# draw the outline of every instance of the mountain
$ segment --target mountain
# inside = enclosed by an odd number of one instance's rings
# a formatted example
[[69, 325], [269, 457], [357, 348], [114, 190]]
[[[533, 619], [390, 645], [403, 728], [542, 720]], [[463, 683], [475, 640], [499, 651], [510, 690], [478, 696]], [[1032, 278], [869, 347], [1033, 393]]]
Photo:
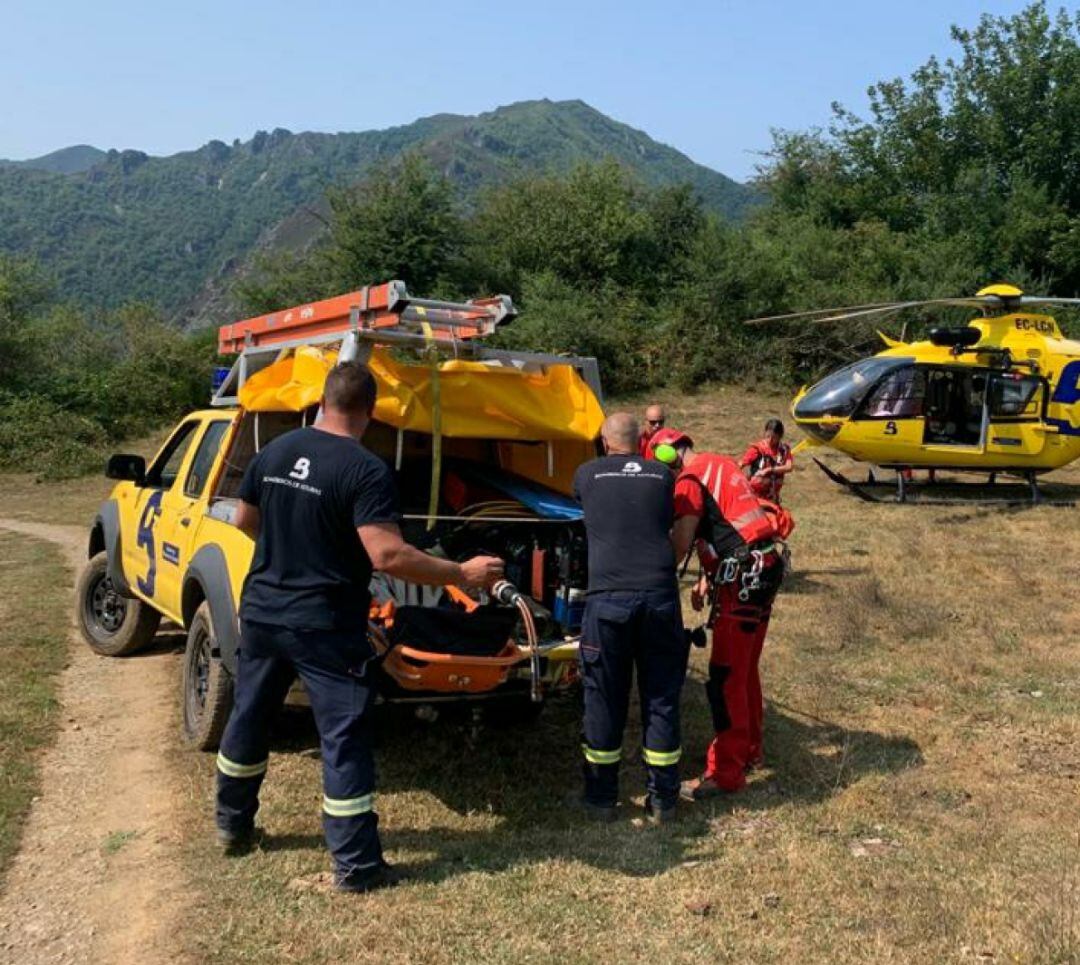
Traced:
[[139, 298], [159, 303], [180, 322], [215, 321], [228, 310], [221, 296], [234, 274], [261, 246], [296, 247], [307, 243], [321, 230], [321, 221], [313, 214], [329, 185], [357, 182], [372, 165], [413, 149], [422, 153], [457, 185], [465, 200], [485, 186], [504, 182], [522, 173], [565, 171], [578, 161], [616, 158], [651, 186], [690, 182], [710, 209], [735, 218], [756, 201], [755, 191], [693, 161], [676, 151], [578, 101], [518, 103], [475, 116], [439, 114], [386, 130], [335, 134], [260, 131], [247, 143], [212, 141], [197, 150], [156, 158], [136, 150], [98, 152], [93, 148], [70, 148], [31, 162], [0, 166], [0, 250], [34, 255], [58, 278], [63, 296], [104, 307]]
[[37, 170], [61, 174], [75, 174], [85, 172], [106, 158], [107, 152], [89, 145], [76, 145], [63, 148], [40, 157], [21, 161], [0, 160], [0, 167], [6, 166]]

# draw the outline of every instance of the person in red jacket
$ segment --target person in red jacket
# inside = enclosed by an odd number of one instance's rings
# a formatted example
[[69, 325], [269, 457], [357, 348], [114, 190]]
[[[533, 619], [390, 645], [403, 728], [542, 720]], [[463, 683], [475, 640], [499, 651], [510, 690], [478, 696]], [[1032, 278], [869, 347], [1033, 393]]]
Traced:
[[662, 405], [652, 404], [646, 408], [644, 415], [644, 424], [639, 437], [638, 450], [639, 455], [648, 459], [653, 458], [653, 446], [652, 439], [659, 432], [663, 430], [666, 422], [666, 414]]
[[712, 713], [715, 734], [708, 748], [704, 774], [684, 788], [684, 794], [700, 800], [718, 793], [739, 791], [745, 786], [745, 771], [761, 762], [763, 746], [763, 703], [758, 665], [771, 613], [771, 607], [783, 575], [783, 560], [774, 541], [776, 533], [773, 518], [762, 509], [744, 474], [732, 458], [713, 453], [694, 451], [692, 440], [685, 434], [668, 430], [656, 443], [656, 457], [676, 470], [674, 546], [680, 561], [696, 548], [703, 569], [690, 601], [697, 611], [709, 607], [712, 641], [706, 690]]
[[751, 487], [758, 497], [778, 504], [785, 477], [793, 470], [793, 457], [791, 447], [783, 442], [784, 426], [780, 419], [769, 419], [765, 426], [765, 434], [762, 439], [750, 445], [738, 463], [749, 479]]

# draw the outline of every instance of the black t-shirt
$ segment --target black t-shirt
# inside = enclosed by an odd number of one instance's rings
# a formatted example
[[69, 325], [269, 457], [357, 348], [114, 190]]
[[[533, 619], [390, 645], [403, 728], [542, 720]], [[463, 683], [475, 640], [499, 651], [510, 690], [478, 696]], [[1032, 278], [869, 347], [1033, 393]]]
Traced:
[[676, 585], [676, 565], [670, 534], [674, 519], [674, 476], [664, 464], [634, 455], [611, 455], [595, 459], [579, 467], [574, 476], [574, 495], [583, 507], [588, 546], [589, 593], [612, 590], [674, 589]]
[[261, 521], [252, 567], [244, 584], [241, 602], [241, 618], [299, 629], [358, 629], [366, 626], [370, 599], [371, 561], [357, 534], [357, 526], [400, 521], [394, 482], [386, 464], [354, 440], [310, 427], [287, 432], [261, 450], [246, 470], [238, 497], [260, 509]]

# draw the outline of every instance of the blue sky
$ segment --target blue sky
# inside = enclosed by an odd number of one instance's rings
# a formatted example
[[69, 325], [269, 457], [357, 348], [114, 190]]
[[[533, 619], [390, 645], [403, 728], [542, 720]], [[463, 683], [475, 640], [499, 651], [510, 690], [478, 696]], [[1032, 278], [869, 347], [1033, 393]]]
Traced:
[[78, 142], [167, 154], [215, 139], [247, 138], [258, 129], [364, 130], [401, 124], [436, 112], [475, 113], [525, 98], [579, 99], [684, 151], [694, 159], [740, 179], [750, 175], [772, 127], [796, 129], [827, 123], [832, 100], [861, 109], [869, 82], [907, 73], [933, 53], [949, 53], [949, 24], [974, 25], [982, 13], [1011, 14], [1024, 2], [948, 0], [798, 2], [783, 0], [644, 3], [547, 0], [531, 3], [281, 0], [253, 3], [195, 0], [124, 2], [117, 0], [4, 0], [0, 7], [0, 157], [25, 158]]

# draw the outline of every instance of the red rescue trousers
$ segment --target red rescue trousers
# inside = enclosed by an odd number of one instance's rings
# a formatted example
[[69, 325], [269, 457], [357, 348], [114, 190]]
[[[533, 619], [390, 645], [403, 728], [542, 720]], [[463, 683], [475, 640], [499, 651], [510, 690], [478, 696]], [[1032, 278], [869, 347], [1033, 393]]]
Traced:
[[745, 784], [745, 770], [762, 759], [764, 706], [759, 670], [759, 663], [768, 627], [772, 606], [782, 575], [782, 564], [778, 557], [770, 559], [760, 577], [761, 585], [749, 593], [747, 600], [739, 600], [741, 580], [719, 586], [710, 657], [709, 676], [706, 686], [715, 732], [708, 749], [704, 777], [726, 791], [739, 791]]

